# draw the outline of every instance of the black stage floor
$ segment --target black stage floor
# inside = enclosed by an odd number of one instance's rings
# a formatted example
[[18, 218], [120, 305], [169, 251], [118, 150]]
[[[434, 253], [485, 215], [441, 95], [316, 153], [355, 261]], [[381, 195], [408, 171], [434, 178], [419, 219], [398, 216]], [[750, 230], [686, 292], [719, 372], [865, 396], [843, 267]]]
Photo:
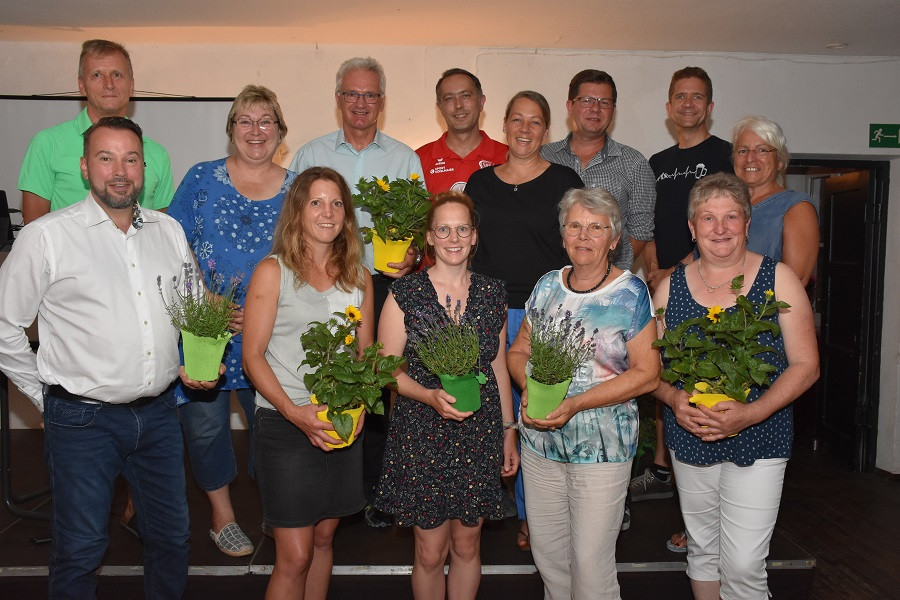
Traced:
[[[192, 524], [191, 568], [186, 598], [262, 598], [275, 555], [273, 541], [261, 534], [261, 508], [255, 483], [243, 472], [232, 485], [232, 495], [238, 522], [258, 547], [252, 556], [232, 559], [218, 552], [208, 536], [209, 508], [199, 489], [190, 480], [188, 485]], [[357, 516], [343, 520], [335, 539], [335, 566], [329, 598], [351, 599], [410, 598], [409, 575], [413, 557], [412, 531], [403, 528], [371, 529]], [[632, 508], [632, 527], [620, 535], [616, 553], [623, 598], [691, 598], [683, 555], [672, 553], [664, 547], [667, 537], [681, 527], [677, 499], [635, 503]], [[8, 510], [0, 510], [0, 597], [9, 600], [20, 598], [37, 599], [46, 597], [46, 567], [50, 545], [34, 541], [48, 535], [49, 527], [45, 522], [15, 517]], [[530, 556], [514, 546], [518, 522], [514, 519], [486, 523], [482, 538], [483, 577], [478, 598], [530, 600], [542, 598], [542, 586]], [[784, 515], [794, 512], [783, 508], [773, 539], [769, 563], [770, 586], [776, 598], [887, 597], [891, 595], [827, 596], [811, 592], [817, 562], [798, 533], [783, 526]], [[141, 594], [141, 543], [117, 524], [124, 505], [124, 493], [121, 488], [117, 493], [110, 524], [110, 547], [100, 575], [99, 598], [140, 598]], [[12, 432], [11, 470], [14, 492], [21, 495], [46, 485], [41, 432], [32, 430]], [[790, 462], [783, 504], [806, 501], [809, 491], [804, 485], [792, 492], [792, 477], [796, 471], [798, 479], [815, 475], [816, 457], [806, 457]], [[246, 432], [233, 433], [238, 457], [246, 451]], [[49, 501], [45, 498], [27, 503], [26, 508], [46, 509]], [[898, 484], [880, 478], [892, 493], [900, 491]]]

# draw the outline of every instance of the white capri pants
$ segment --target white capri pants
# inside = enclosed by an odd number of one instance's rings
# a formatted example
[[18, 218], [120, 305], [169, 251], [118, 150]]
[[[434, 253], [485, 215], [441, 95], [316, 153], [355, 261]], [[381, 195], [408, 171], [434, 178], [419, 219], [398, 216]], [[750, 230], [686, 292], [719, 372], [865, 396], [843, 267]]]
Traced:
[[720, 596], [723, 600], [768, 600], [766, 561], [779, 507], [787, 458], [757, 459], [752, 465], [742, 467], [729, 462], [705, 466], [693, 465], [680, 461], [673, 455], [673, 467], [688, 538], [687, 575], [695, 581], [721, 581]]
[[615, 546], [621, 524], [632, 462], [579, 464], [558, 462], [544, 458], [523, 446], [521, 453], [526, 505], [533, 559], [545, 585], [545, 600], [620, 600], [615, 561]]

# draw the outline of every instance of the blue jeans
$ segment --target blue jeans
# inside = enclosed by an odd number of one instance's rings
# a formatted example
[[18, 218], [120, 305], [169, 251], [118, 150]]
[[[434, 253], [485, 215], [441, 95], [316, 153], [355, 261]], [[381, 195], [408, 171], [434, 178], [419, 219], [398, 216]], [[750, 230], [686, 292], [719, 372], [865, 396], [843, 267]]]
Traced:
[[120, 473], [131, 486], [139, 530], [143, 541], [145, 598], [150, 599], [178, 599], [182, 597], [188, 573], [189, 527], [181, 433], [176, 414], [174, 394], [168, 393], [141, 407], [132, 409], [107, 405], [95, 405], [59, 398], [47, 393], [44, 401], [45, 451], [53, 496], [51, 518], [52, 543], [49, 564], [49, 597], [55, 600], [95, 598], [97, 583], [95, 570], [100, 566], [108, 545], [108, 530], [114, 480]]
[[[507, 332], [507, 342], [506, 347], [507, 351], [514, 341], [518, 333], [525, 316], [525, 309], [508, 309]], [[519, 520], [527, 520], [522, 469], [520, 468], [516, 474], [515, 483], [515, 498], [517, 509], [517, 515]], [[514, 419], [518, 422], [521, 402], [521, 392], [515, 382], [511, 381], [513, 399]], [[521, 444], [519, 449], [521, 454]]]
[[[178, 408], [193, 475], [200, 488], [207, 492], [215, 491], [229, 484], [237, 476], [237, 467], [232, 440], [230, 422], [231, 390], [204, 392], [190, 390], [188, 396], [191, 400]], [[252, 441], [255, 422], [255, 391], [249, 387], [235, 390], [239, 402], [246, 416], [250, 437], [250, 450], [248, 456], [248, 474], [255, 479], [252, 451]]]

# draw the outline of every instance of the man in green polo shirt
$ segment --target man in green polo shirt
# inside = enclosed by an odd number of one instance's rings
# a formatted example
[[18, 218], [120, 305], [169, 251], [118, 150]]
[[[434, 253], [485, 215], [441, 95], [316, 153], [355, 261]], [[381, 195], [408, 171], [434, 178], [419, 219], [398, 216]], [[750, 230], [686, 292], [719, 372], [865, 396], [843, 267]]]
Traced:
[[[83, 151], [83, 133], [101, 118], [109, 116], [124, 116], [134, 88], [133, 72], [129, 54], [121, 44], [105, 40], [89, 40], [83, 43], [79, 64], [78, 84], [80, 92], [87, 97], [87, 105], [75, 119], [38, 132], [30, 143], [20, 172], [18, 187], [23, 193], [23, 217], [26, 224], [53, 210], [57, 210], [84, 200], [89, 192], [89, 183], [81, 176], [80, 161]], [[145, 167], [145, 186], [139, 200], [142, 206], [163, 211], [170, 203], [174, 193], [170, 160], [167, 152], [161, 145], [145, 136], [143, 140]]]

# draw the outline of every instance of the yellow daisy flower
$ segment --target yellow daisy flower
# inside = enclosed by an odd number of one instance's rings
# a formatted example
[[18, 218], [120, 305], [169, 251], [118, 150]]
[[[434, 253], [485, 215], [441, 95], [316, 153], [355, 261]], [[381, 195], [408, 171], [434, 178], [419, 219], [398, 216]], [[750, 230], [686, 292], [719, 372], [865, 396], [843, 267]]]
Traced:
[[774, 297], [774, 291], [770, 289], [768, 289], [764, 291], [764, 293], [767, 299], [770, 300]]
[[361, 321], [362, 316], [360, 310], [356, 307], [352, 305], [348, 305], [345, 310], [346, 315], [348, 320], [353, 323]]
[[716, 305], [709, 308], [707, 318], [714, 323], [718, 323], [720, 319], [720, 315], [724, 312], [721, 306]]
[[379, 187], [385, 192], [389, 192], [390, 190], [390, 186], [382, 179], [378, 179], [376, 182]]
[[409, 179], [413, 181], [417, 181], [420, 177], [421, 176], [417, 173], [411, 173], [409, 177]]
[[346, 346], [351, 346], [354, 340], [354, 336], [349, 334], [345, 337], [344, 342]]

